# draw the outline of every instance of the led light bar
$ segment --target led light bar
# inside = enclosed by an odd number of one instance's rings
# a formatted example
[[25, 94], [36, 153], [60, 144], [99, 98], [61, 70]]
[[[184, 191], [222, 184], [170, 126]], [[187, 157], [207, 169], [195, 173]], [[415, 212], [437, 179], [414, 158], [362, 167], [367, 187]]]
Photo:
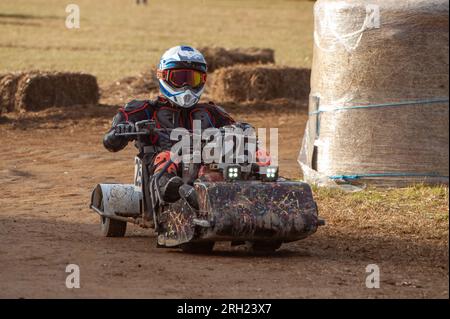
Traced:
[[224, 178], [229, 181], [240, 179], [241, 175], [241, 170], [239, 165], [229, 165], [231, 166], [227, 166], [224, 170]]
[[260, 167], [260, 171], [259, 172], [262, 180], [265, 181], [276, 181], [278, 178], [278, 167], [270, 166], [268, 167]]

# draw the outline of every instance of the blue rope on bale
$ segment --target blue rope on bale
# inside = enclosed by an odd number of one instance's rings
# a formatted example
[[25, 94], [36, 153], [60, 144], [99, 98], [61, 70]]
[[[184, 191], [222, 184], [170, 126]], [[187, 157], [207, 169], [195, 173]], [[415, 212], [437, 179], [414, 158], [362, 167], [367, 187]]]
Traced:
[[[333, 112], [350, 110], [359, 109], [365, 109], [385, 107], [397, 107], [413, 105], [428, 104], [432, 104], [449, 103], [449, 97], [445, 98], [440, 98], [423, 100], [419, 100], [399, 102], [379, 104], [363, 105], [359, 105], [344, 107], [337, 107], [333, 109], [325, 110], [319, 110], [309, 113], [310, 116], [328, 112]], [[433, 177], [446, 179], [448, 180], [450, 176], [444, 176], [434, 172], [428, 173], [412, 173], [400, 172], [390, 173], [377, 173], [357, 174], [339, 175], [327, 176], [333, 180], [341, 180], [348, 181], [357, 180], [362, 178], [381, 177]]]
[[364, 109], [384, 107], [398, 107], [412, 105], [428, 104], [449, 103], [449, 97], [445, 98], [440, 98], [423, 100], [419, 100], [399, 102], [379, 104], [363, 105], [358, 105], [346, 107], [337, 107], [333, 109], [327, 110], [320, 110], [314, 111], [309, 113], [310, 116], [328, 112], [344, 111], [348, 110], [357, 109]]
[[361, 174], [341, 175], [337, 175], [329, 176], [330, 179], [335, 180], [356, 180], [361, 178], [372, 177], [434, 177], [447, 179], [450, 177], [448, 176], [444, 176], [437, 173], [405, 173], [400, 172], [396, 173], [375, 173]]

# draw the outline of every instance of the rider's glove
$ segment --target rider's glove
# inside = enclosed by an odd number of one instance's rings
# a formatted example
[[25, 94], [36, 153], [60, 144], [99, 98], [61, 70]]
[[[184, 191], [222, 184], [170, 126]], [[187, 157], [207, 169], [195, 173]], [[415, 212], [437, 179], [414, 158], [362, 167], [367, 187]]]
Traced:
[[240, 128], [245, 131], [245, 130], [250, 129], [254, 129], [253, 126], [248, 123], [244, 122], [236, 122], [234, 125], [239, 128]]
[[248, 129], [254, 129], [251, 125], [245, 122], [238, 122], [222, 127], [224, 128], [233, 130], [238, 129], [242, 129], [244, 131]]
[[136, 130], [134, 124], [128, 123], [120, 123], [115, 126], [115, 133], [117, 134], [130, 133], [134, 133]]

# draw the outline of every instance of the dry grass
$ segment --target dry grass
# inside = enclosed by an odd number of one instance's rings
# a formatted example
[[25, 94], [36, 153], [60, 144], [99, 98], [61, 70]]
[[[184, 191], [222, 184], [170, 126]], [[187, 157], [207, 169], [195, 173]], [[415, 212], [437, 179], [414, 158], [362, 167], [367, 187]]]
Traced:
[[101, 82], [114, 80], [139, 73], [150, 67], [154, 67], [163, 51], [171, 46], [184, 43], [196, 46], [249, 47], [266, 47], [275, 49], [275, 59], [278, 64], [300, 67], [310, 66], [312, 54], [313, 2], [308, 1], [266, 0], [194, 0], [190, 1], [172, 0], [150, 0], [148, 7], [136, 6], [134, 0], [119, 0], [99, 1], [77, 0], [81, 13], [81, 28], [70, 30], [65, 28], [65, 8], [67, 2], [56, 0], [48, 0], [44, 2], [39, 0], [0, 1], [0, 72], [36, 69], [66, 71], [82, 71], [95, 74]]
[[314, 188], [314, 192], [319, 206], [321, 215], [327, 220], [328, 224], [345, 228], [346, 231], [354, 234], [365, 235], [375, 234], [387, 238], [408, 238], [413, 241], [439, 241], [443, 244], [448, 245], [449, 218], [449, 209], [448, 205], [449, 197], [448, 186], [433, 186], [416, 185], [407, 188], [389, 189], [368, 189], [360, 192], [348, 193], [335, 189]]

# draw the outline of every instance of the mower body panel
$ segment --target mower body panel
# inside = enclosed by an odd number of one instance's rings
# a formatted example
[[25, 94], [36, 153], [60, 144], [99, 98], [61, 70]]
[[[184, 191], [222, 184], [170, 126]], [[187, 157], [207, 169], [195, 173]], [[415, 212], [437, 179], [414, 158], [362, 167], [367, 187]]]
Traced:
[[257, 240], [289, 242], [305, 238], [314, 233], [319, 225], [317, 205], [314, 200], [310, 186], [302, 182], [283, 181], [273, 182], [249, 181], [236, 181], [234, 182], [196, 182], [194, 185], [197, 191], [200, 205], [200, 211], [195, 211], [186, 203], [182, 200], [170, 205], [164, 213], [164, 221], [166, 225], [166, 232], [161, 234], [158, 238], [159, 244], [165, 246], [174, 246], [191, 241], [214, 241]]

